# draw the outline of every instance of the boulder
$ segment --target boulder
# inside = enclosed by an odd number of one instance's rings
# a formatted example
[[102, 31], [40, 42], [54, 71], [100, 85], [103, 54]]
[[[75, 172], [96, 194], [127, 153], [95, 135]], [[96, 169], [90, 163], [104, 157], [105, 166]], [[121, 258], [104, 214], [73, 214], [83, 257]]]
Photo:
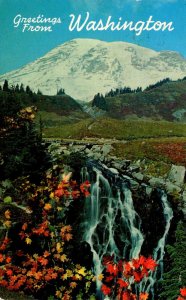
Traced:
[[134, 178], [139, 181], [143, 181], [143, 179], [144, 177], [142, 173], [138, 172], [133, 172], [132, 174], [133, 178]]
[[176, 193], [180, 193], [181, 192], [181, 188], [178, 186], [169, 181], [166, 181], [165, 186], [166, 192], [169, 194]]
[[140, 169], [141, 168], [137, 165], [130, 165], [128, 169], [128, 171], [133, 172], [138, 172]]
[[151, 179], [149, 181], [150, 186], [157, 188], [163, 188], [165, 185], [165, 181], [161, 178], [151, 177]]
[[104, 156], [108, 155], [111, 150], [112, 150], [112, 146], [110, 144], [107, 144], [103, 145], [103, 146], [101, 150], [102, 150]]
[[109, 169], [113, 174], [118, 175], [119, 173], [117, 169], [113, 168], [109, 168]]
[[171, 169], [168, 176], [168, 179], [173, 183], [180, 186], [181, 185], [184, 183], [185, 176], [185, 172], [186, 170], [184, 166], [182, 166], [172, 165]]

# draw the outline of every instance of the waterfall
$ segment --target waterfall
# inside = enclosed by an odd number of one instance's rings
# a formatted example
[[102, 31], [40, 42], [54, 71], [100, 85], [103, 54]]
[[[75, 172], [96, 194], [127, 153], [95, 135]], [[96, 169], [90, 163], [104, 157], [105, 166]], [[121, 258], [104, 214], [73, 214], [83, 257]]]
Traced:
[[[86, 221], [85, 222], [85, 230], [84, 239], [90, 246], [93, 254], [94, 272], [97, 277], [103, 272], [102, 260], [104, 255], [113, 255], [117, 259], [128, 256], [128, 259], [138, 257], [140, 253], [144, 238], [140, 230], [140, 219], [134, 209], [132, 197], [130, 190], [123, 183], [121, 188], [114, 186], [114, 190], [108, 179], [105, 178], [100, 170], [94, 168], [94, 172], [96, 173], [96, 178], [95, 182], [91, 184], [91, 197], [86, 199], [85, 210]], [[101, 281], [97, 280], [97, 290], [99, 290], [101, 286]], [[84, 175], [87, 172], [83, 172]]]
[[163, 211], [164, 218], [165, 222], [165, 229], [163, 235], [159, 240], [157, 245], [153, 252], [153, 257], [156, 261], [158, 265], [158, 267], [155, 272], [151, 273], [149, 277], [144, 279], [141, 284], [140, 289], [143, 291], [151, 292], [152, 294], [152, 300], [154, 299], [154, 285], [157, 279], [157, 274], [158, 270], [160, 274], [159, 276], [162, 280], [163, 270], [163, 260], [165, 251], [166, 239], [170, 228], [172, 217], [173, 219], [173, 211], [169, 204], [167, 199], [167, 195], [162, 190], [161, 195], [161, 200]]
[[[134, 209], [132, 195], [130, 190], [125, 188], [124, 187], [123, 193], [124, 191], [125, 199], [124, 203], [122, 208], [122, 202], [120, 202], [120, 207], [123, 213], [123, 218], [125, 221], [128, 229], [130, 233], [131, 243], [131, 247], [130, 252], [129, 259], [136, 258], [138, 258], [140, 253], [144, 238], [140, 230], [140, 228], [141, 222], [139, 217]], [[125, 253], [123, 253], [123, 257], [127, 257]]]
[[[91, 183], [91, 191], [90, 196], [85, 201], [85, 206], [84, 233], [83, 240], [87, 242], [90, 246], [93, 257], [94, 272], [98, 281], [96, 280], [98, 295], [102, 284], [98, 277], [102, 273], [104, 268], [102, 264], [102, 260], [104, 255], [114, 256], [116, 260], [123, 258], [127, 260], [139, 257], [144, 240], [144, 236], [141, 229], [141, 220], [134, 208], [132, 194], [122, 176], [102, 165], [100, 166], [91, 165], [91, 170], [89, 173], [86, 168], [81, 173], [83, 180], [88, 179]], [[151, 273], [149, 277], [145, 277], [141, 283], [136, 285], [136, 290], [138, 293], [144, 291], [148, 292], [152, 294], [152, 299], [154, 299], [154, 283], [162, 276], [163, 270], [163, 261], [166, 239], [173, 216], [173, 212], [169, 204], [165, 193], [161, 191], [161, 203], [163, 211], [165, 226], [164, 232], [153, 251], [152, 256], [157, 262], [158, 266], [156, 271]], [[101, 300], [101, 295], [97, 297]]]

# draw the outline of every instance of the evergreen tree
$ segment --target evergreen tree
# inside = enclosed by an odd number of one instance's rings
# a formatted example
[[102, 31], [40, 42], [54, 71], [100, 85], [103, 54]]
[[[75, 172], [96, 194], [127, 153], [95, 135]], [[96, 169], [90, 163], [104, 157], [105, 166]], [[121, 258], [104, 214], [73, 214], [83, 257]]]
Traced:
[[37, 95], [42, 95], [42, 93], [38, 88]]
[[103, 110], [107, 110], [106, 100], [105, 99], [103, 95], [99, 93], [95, 95], [93, 100], [92, 102], [92, 106], [95, 106]]
[[39, 180], [41, 175], [43, 171], [48, 165], [47, 159], [41, 139], [41, 132], [40, 134], [36, 131], [34, 122], [33, 121], [36, 110], [34, 106], [23, 108], [21, 98], [17, 97], [17, 94], [13, 93], [4, 93], [3, 97], [0, 98], [0, 104], [1, 108], [0, 113], [0, 156], [3, 163], [0, 164], [0, 179], [14, 179], [20, 176], [24, 176], [29, 175], [32, 180], [35, 181]]
[[18, 93], [20, 92], [19, 85], [17, 84], [15, 88], [15, 92]]
[[65, 90], [62, 88], [61, 88], [57, 91], [57, 95], [64, 95], [65, 94]]
[[26, 88], [26, 92], [28, 95], [32, 95], [33, 93], [29, 86], [27, 84]]
[[186, 232], [185, 227], [183, 222], [179, 222], [176, 231], [175, 236], [176, 234], [176, 240], [174, 244], [172, 246], [168, 245], [167, 248], [168, 253], [170, 256], [170, 261], [169, 270], [163, 274], [162, 287], [163, 292], [161, 294], [161, 299], [170, 300], [176, 300], [179, 294], [179, 289], [185, 286], [186, 286]]
[[9, 91], [9, 87], [8, 82], [9, 81], [5, 80], [3, 86], [3, 91], [8, 92]]
[[24, 86], [21, 82], [20, 89], [20, 93], [24, 93], [25, 92], [24, 87]]
[[136, 87], [138, 88], [134, 91], [137, 93], [142, 91], [142, 88], [140, 87]]

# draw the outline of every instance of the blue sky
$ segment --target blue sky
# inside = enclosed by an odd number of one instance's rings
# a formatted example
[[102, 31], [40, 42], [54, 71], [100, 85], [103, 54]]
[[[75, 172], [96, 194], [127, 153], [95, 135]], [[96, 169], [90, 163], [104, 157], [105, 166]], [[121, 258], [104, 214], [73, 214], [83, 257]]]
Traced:
[[[20, 67], [27, 63], [32, 61], [43, 55], [56, 46], [74, 38], [94, 38], [109, 41], [126, 41], [157, 50], [172, 50], [177, 51], [186, 57], [186, 0], [92, 0], [0, 0], [0, 75], [6, 72]], [[89, 10], [92, 19], [97, 20], [101, 18], [104, 20], [110, 15], [117, 21], [120, 16], [125, 21], [130, 21], [147, 20], [151, 14], [154, 20], [167, 21], [173, 21], [175, 30], [171, 32], [152, 32], [143, 32], [140, 36], [136, 36], [134, 32], [125, 31], [113, 32], [109, 31], [91, 32], [84, 31], [80, 32], [70, 32], [68, 28], [70, 20], [69, 15], [72, 13], [76, 15], [80, 14], [84, 15]], [[14, 28], [13, 20], [18, 13], [24, 17], [36, 17], [40, 14], [48, 18], [59, 17], [62, 19], [62, 24], [56, 24], [53, 28], [53, 32], [22, 32], [20, 27]]]

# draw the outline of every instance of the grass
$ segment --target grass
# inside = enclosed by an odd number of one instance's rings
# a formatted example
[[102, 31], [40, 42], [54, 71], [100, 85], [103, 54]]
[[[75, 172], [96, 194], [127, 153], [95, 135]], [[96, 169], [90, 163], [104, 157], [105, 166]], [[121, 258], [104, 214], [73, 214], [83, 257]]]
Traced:
[[[114, 149], [112, 154], [123, 159], [129, 159], [133, 161], [141, 160], [142, 170], [144, 174], [149, 174], [153, 176], [164, 176], [170, 170], [171, 164], [186, 165], [186, 124], [183, 123], [163, 121], [141, 120], [120, 120], [109, 118], [105, 118], [101, 117], [96, 119], [88, 118], [75, 122], [73, 115], [70, 123], [69, 117], [64, 116], [62, 117], [54, 113], [50, 113], [42, 112], [42, 119], [47, 122], [48, 122], [44, 129], [43, 137], [50, 138], [57, 138], [66, 139], [72, 141], [85, 140], [86, 144], [86, 137], [93, 142], [101, 142], [105, 143], [107, 141], [101, 139], [109, 139], [113, 144]], [[53, 123], [49, 123], [49, 115]]]
[[82, 112], [77, 110], [70, 114], [66, 115], [60, 115], [55, 112], [39, 111], [36, 115], [36, 119], [35, 121], [37, 126], [39, 126], [40, 120], [41, 118], [44, 128], [48, 128], [59, 127], [70, 124], [74, 124], [80, 121], [80, 120], [84, 120], [88, 116]]
[[[88, 138], [94, 142], [99, 141], [103, 138], [108, 139], [112, 142], [114, 150], [113, 150], [112, 154], [123, 159], [129, 159], [133, 161], [141, 160], [142, 170], [144, 174], [149, 174], [153, 176], [164, 176], [170, 170], [171, 164], [186, 165], [186, 124], [173, 122], [161, 121], [127, 120], [119, 120], [108, 118], [102, 118], [104, 117], [96, 119], [85, 119], [73, 124], [64, 124], [60, 126], [45, 128], [44, 133], [44, 137], [53, 138], [59, 138], [73, 140], [83, 139]], [[106, 139], [101, 142], [105, 143]]]
[[49, 127], [44, 129], [44, 136], [52, 138], [72, 138], [81, 139], [85, 137], [104, 138], [116, 139], [120, 140], [124, 139], [129, 140], [146, 138], [165, 137], [186, 137], [186, 124], [180, 123], [176, 123], [164, 121], [123, 120], [119, 120], [108, 118], [99, 118], [95, 120], [91, 119], [85, 119], [75, 123], [76, 124], [63, 124], [60, 126]]

